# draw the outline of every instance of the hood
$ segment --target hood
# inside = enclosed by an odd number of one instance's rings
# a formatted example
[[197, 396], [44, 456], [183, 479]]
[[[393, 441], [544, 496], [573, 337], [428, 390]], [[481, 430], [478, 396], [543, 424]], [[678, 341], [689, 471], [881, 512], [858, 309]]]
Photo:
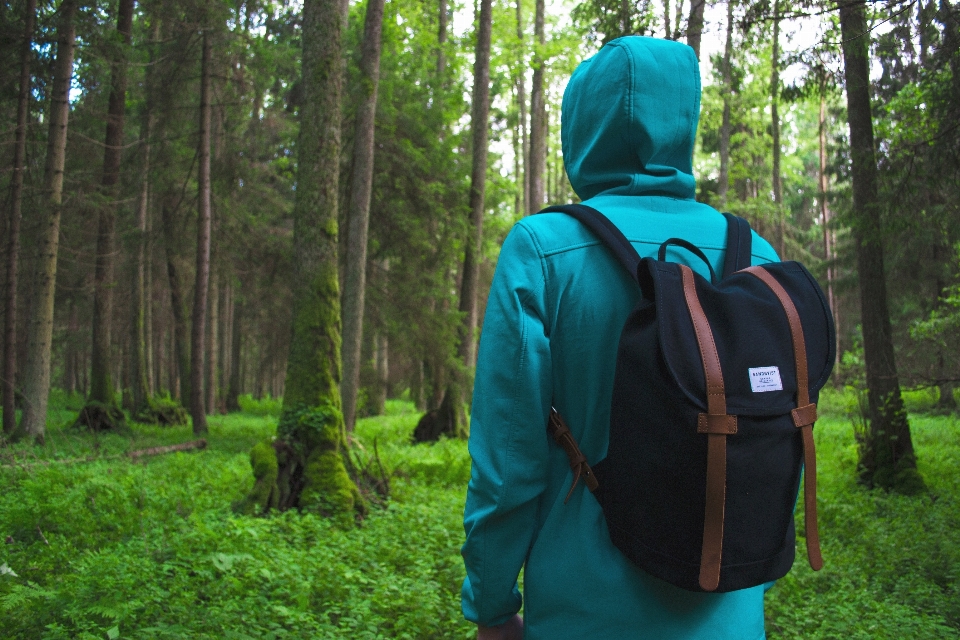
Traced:
[[628, 36], [611, 41], [594, 56], [580, 64], [571, 77], [563, 96], [561, 132], [564, 163], [571, 184], [582, 201], [600, 194], [633, 195], [655, 195], [694, 200], [695, 184], [692, 169], [692, 156], [700, 106], [700, 78], [698, 62], [691, 47], [677, 42], [638, 36]]

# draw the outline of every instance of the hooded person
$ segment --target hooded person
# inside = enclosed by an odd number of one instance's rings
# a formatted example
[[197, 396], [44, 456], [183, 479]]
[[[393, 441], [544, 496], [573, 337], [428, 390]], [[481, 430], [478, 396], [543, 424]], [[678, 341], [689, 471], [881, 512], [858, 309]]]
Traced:
[[[611, 542], [601, 506], [581, 482], [564, 504], [572, 476], [567, 456], [545, 431], [551, 405], [560, 411], [591, 466], [606, 457], [617, 346], [622, 325], [641, 297], [636, 284], [597, 237], [572, 217], [557, 212], [526, 217], [513, 227], [502, 247], [487, 304], [476, 369], [469, 448], [473, 464], [464, 517], [466, 540], [462, 550], [467, 575], [461, 592], [464, 617], [479, 625], [479, 637], [560, 640], [568, 638], [687, 640], [764, 639], [763, 586], [725, 593], [688, 592], [648, 575], [632, 564]], [[664, 239], [681, 237], [699, 246], [718, 271], [725, 255], [726, 219], [715, 209], [696, 202], [692, 157], [700, 103], [700, 74], [692, 48], [672, 41], [630, 35], [610, 42], [573, 72], [562, 102], [562, 145], [566, 173], [582, 202], [607, 215], [643, 257], [653, 256]], [[753, 234], [752, 264], [778, 261], [769, 243]], [[694, 257], [670, 254], [706, 277], [706, 266]], [[523, 596], [517, 581], [523, 569]]]

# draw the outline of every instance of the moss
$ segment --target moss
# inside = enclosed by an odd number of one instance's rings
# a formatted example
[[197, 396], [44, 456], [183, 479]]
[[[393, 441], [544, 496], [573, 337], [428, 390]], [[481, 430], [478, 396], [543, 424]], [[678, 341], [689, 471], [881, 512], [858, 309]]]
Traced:
[[250, 461], [255, 480], [254, 486], [248, 495], [240, 502], [233, 507], [235, 511], [248, 515], [260, 514], [278, 506], [279, 492], [277, 485], [278, 472], [279, 468], [276, 450], [270, 441], [263, 441], [254, 446], [250, 454]]
[[184, 407], [177, 401], [172, 399], [167, 395], [149, 397], [145, 405], [139, 409], [133, 417], [133, 421], [149, 424], [158, 424], [164, 426], [175, 426], [188, 424], [188, 414]]
[[345, 526], [351, 524], [358, 506], [359, 492], [347, 472], [339, 451], [333, 450], [317, 450], [308, 458], [304, 471], [304, 486], [300, 496], [299, 507], [306, 511], [314, 511], [331, 518]]

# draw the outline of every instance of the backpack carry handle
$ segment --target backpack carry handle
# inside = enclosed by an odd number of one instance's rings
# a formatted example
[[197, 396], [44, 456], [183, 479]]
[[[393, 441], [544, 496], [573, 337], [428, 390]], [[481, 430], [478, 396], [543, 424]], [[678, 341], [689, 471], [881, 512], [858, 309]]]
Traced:
[[670, 238], [661, 244], [658, 251], [658, 261], [665, 261], [667, 248], [668, 246], [673, 245], [679, 246], [689, 251], [701, 259], [707, 266], [709, 270], [711, 284], [717, 284], [717, 278], [714, 270], [710, 262], [703, 252], [697, 247], [688, 241], [678, 238]]

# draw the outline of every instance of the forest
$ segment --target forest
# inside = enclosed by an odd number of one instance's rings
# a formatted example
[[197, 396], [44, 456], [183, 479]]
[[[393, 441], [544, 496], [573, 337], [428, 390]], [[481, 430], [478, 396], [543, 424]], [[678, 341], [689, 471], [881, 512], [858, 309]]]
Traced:
[[816, 424], [825, 569], [815, 575], [802, 561], [766, 595], [767, 634], [772, 638], [960, 638], [960, 358], [960, 3], [944, 0], [473, 0], [13, 0], [0, 4], [0, 299], [2, 322], [0, 485], [0, 636], [15, 638], [468, 638], [477, 632], [460, 614], [462, 519], [467, 480], [470, 391], [487, 295], [504, 238], [516, 222], [550, 204], [579, 201], [565, 175], [559, 130], [562, 93], [574, 68], [616, 37], [642, 35], [686, 42], [700, 59], [702, 98], [694, 161], [698, 201], [746, 218], [784, 260], [801, 260], [818, 279], [833, 309], [838, 357]]

